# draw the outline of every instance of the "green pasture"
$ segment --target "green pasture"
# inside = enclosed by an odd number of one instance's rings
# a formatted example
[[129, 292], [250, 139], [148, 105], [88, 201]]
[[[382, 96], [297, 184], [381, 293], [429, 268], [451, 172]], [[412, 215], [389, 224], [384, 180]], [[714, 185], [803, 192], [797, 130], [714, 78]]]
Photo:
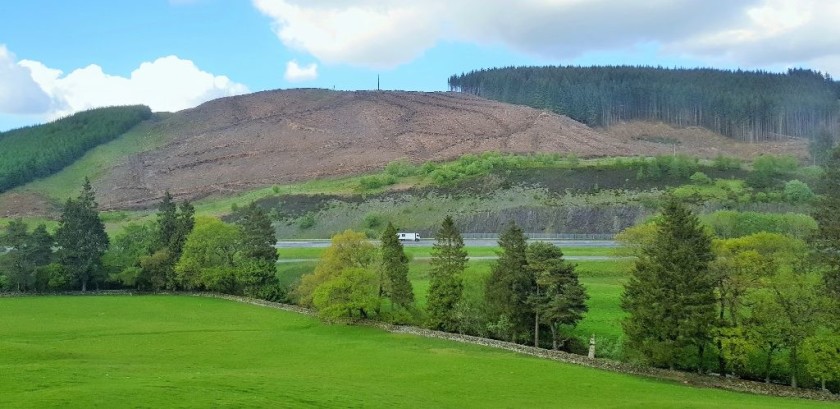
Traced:
[[720, 408], [804, 408], [837, 407], [833, 404], [687, 387], [675, 383], [630, 376], [529, 357], [495, 349], [407, 335], [390, 334], [375, 328], [321, 324], [317, 319], [283, 311], [222, 300], [181, 296], [136, 296], [0, 298], [5, 323], [0, 329], [0, 407], [30, 408], [153, 407], [270, 407], [275, 408], [334, 407], [455, 407]]
[[[327, 248], [315, 248], [299, 247], [297, 248], [281, 248], [277, 250], [278, 256], [282, 259], [319, 259]], [[615, 249], [606, 247], [562, 247], [565, 256], [615, 256]], [[499, 249], [498, 247], [466, 246], [465, 249], [470, 257], [492, 257], [496, 256]], [[409, 257], [418, 258], [430, 257], [432, 250], [431, 246], [416, 247], [411, 245], [406, 245], [404, 248], [405, 252]]]

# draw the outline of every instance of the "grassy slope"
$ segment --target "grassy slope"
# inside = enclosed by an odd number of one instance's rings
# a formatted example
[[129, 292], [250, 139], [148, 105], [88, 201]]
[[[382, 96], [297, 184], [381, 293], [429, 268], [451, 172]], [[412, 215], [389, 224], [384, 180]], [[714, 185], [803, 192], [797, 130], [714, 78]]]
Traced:
[[322, 325], [312, 317], [214, 299], [160, 296], [156, 297], [51, 297], [0, 299], [5, 325], [0, 328], [0, 407], [349, 407], [684, 407], [797, 408], [836, 407], [826, 403], [765, 397], [708, 389], [700, 389], [536, 359], [494, 349], [388, 333], [370, 328]]

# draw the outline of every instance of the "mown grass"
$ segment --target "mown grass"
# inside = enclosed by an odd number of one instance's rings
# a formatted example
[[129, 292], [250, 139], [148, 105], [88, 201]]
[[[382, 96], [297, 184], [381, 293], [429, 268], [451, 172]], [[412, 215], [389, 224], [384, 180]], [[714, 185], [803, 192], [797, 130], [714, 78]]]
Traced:
[[[278, 254], [281, 259], [318, 259], [324, 252], [327, 248], [302, 247], [297, 248], [281, 248], [277, 250]], [[606, 247], [565, 247], [561, 248], [566, 256], [613, 256], [615, 253], [615, 249]], [[489, 257], [496, 256], [499, 249], [498, 247], [474, 246], [466, 246], [465, 249], [470, 257]], [[421, 257], [431, 257], [432, 247], [426, 246], [416, 246], [408, 245], [403, 247], [407, 255], [414, 258]]]
[[[620, 347], [622, 336], [621, 320], [625, 317], [620, 307], [620, 299], [624, 281], [628, 276], [632, 261], [627, 259], [598, 261], [574, 261], [581, 283], [585, 286], [590, 297], [588, 301], [589, 311], [585, 314], [584, 319], [568, 334], [581, 340], [588, 340], [591, 335], [595, 335], [597, 340], [608, 348], [601, 351], [600, 356], [619, 359], [622, 353]], [[467, 292], [478, 297], [482, 296], [486, 279], [495, 260], [480, 259], [469, 261], [463, 276], [463, 281]], [[421, 309], [425, 306], [428, 293], [430, 263], [430, 259], [413, 259], [409, 267], [409, 275], [415, 295], [416, 305]], [[278, 264], [278, 275], [283, 283], [293, 285], [301, 275], [312, 272], [318, 261], [308, 261]], [[567, 255], [573, 254], [573, 249], [568, 249]], [[302, 249], [312, 251], [322, 249]]]
[[411, 407], [508, 407], [783, 408], [836, 407], [829, 403], [769, 397], [709, 389], [690, 388], [675, 383], [630, 376], [533, 358], [495, 349], [406, 335], [390, 334], [374, 328], [322, 324], [312, 317], [222, 300], [171, 296], [117, 296], [113, 297], [41, 297], [0, 299], [0, 308], [4, 313], [4, 325], [0, 327], [0, 407], [32, 408], [147, 407]]

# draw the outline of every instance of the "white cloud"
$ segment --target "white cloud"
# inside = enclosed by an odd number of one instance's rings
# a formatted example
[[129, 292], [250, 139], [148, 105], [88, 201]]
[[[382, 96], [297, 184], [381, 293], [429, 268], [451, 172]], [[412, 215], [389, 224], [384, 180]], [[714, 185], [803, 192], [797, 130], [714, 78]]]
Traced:
[[[144, 62], [127, 77], [106, 74], [100, 66], [94, 64], [73, 71], [65, 75], [62, 71], [50, 68], [38, 61], [23, 60], [11, 65], [5, 62], [9, 59], [3, 57], [5, 48], [0, 48], [0, 71], [12, 66], [15, 76], [0, 75], [0, 90], [12, 89], [12, 95], [19, 95], [15, 100], [39, 102], [30, 105], [32, 109], [24, 111], [2, 103], [8, 93], [0, 91], [0, 112], [13, 113], [29, 112], [43, 114], [49, 119], [96, 107], [113, 105], [144, 104], [149, 106], [155, 111], [175, 111], [192, 107], [209, 100], [248, 92], [247, 87], [224, 76], [218, 76], [201, 70], [191, 61], [172, 56], [163, 57], [150, 62]], [[24, 88], [18, 84], [28, 84]]]
[[601, 0], [427, 0], [420, 2], [409, 0], [251, 0], [258, 10], [272, 19], [275, 32], [282, 43], [293, 50], [307, 53], [325, 63], [339, 63], [372, 68], [390, 68], [412, 61], [441, 40], [501, 46], [557, 61], [567, 61], [588, 52], [626, 51], [640, 44], [659, 44], [665, 54], [701, 59], [708, 62], [761, 67], [809, 63], [840, 56], [840, 2], [833, 0], [652, 0], [645, 1]]
[[290, 82], [299, 82], [315, 80], [318, 76], [317, 69], [317, 64], [312, 63], [304, 67], [300, 66], [296, 60], [290, 60], [286, 65], [286, 69], [284, 75], [285, 79]]
[[14, 114], [29, 114], [45, 112], [50, 108], [51, 102], [50, 97], [43, 91], [32, 77], [32, 74], [28, 68], [19, 64], [12, 53], [8, 51], [5, 45], [0, 44], [0, 112]]

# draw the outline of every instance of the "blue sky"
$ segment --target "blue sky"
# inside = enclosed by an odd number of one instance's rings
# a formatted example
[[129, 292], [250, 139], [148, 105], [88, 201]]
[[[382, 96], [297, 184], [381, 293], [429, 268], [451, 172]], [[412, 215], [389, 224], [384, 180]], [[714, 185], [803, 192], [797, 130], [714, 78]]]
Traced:
[[559, 64], [589, 65], [622, 64], [783, 70], [795, 66], [816, 69], [840, 76], [840, 2], [829, 0], [648, 0], [639, 2], [612, 0], [422, 0], [158, 0], [80, 1], [29, 0], [4, 2], [0, 7], [0, 130], [43, 122], [81, 110], [104, 105], [144, 103], [159, 111], [177, 111], [219, 97], [276, 88], [318, 87], [348, 90], [375, 88], [378, 74], [383, 88], [428, 91], [445, 90], [448, 75], [484, 67]]

